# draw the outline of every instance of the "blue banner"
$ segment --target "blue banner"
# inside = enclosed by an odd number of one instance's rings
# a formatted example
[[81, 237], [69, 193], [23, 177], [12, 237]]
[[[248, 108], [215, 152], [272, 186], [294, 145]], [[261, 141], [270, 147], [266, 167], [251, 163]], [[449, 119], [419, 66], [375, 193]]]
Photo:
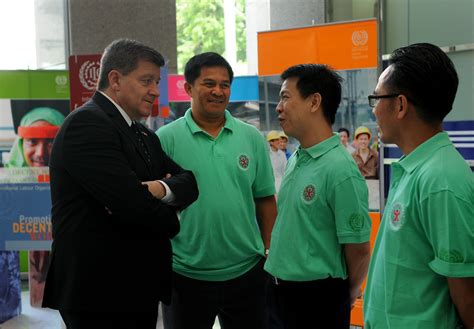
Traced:
[[18, 316], [21, 312], [21, 285], [20, 276], [19, 253], [14, 251], [0, 251], [0, 324], [1, 324], [13, 317]]
[[168, 68], [166, 64], [165, 66], [161, 67], [160, 70], [160, 78], [161, 78], [159, 86], [160, 95], [159, 98], [159, 103], [160, 107], [169, 105], [168, 92]]
[[234, 78], [231, 87], [231, 91], [230, 102], [237, 102], [254, 101], [259, 102], [259, 97], [258, 76], [239, 76]]
[[47, 172], [47, 168], [40, 169], [28, 168], [13, 168], [9, 169], [1, 169], [0, 174], [0, 213], [0, 250], [50, 250], [52, 235], [51, 218], [51, 204], [49, 176], [43, 172]]

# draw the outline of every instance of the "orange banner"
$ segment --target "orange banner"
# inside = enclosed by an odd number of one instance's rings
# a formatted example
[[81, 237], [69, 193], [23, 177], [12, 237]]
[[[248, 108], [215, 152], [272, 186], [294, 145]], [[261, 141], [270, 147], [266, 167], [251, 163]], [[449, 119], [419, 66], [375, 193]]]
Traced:
[[377, 24], [375, 19], [370, 20], [317, 26], [277, 31], [262, 32], [258, 33], [258, 58], [259, 76], [279, 75], [291, 65], [309, 63], [326, 64], [337, 70], [345, 70], [377, 67]]
[[[352, 326], [359, 326], [363, 327], [364, 323], [363, 316], [363, 295], [362, 298], [357, 299], [354, 307], [351, 312], [351, 318], [350, 322]], [[370, 212], [369, 214], [372, 221], [372, 227], [370, 241], [371, 250], [373, 250], [380, 223], [380, 213], [376, 212]], [[365, 290], [366, 281], [365, 279], [362, 285], [362, 290]]]

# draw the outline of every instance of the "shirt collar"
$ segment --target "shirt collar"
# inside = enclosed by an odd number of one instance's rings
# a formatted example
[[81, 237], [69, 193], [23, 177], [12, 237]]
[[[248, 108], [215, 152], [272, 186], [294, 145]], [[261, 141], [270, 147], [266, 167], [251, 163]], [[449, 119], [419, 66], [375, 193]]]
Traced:
[[398, 163], [406, 172], [410, 173], [414, 171], [419, 165], [423, 163], [437, 150], [448, 145], [452, 144], [447, 133], [445, 132], [440, 132], [435, 135], [415, 148], [411, 153], [407, 155], [403, 155], [398, 162]]
[[[186, 122], [192, 133], [205, 132], [197, 125], [192, 116], [192, 111], [190, 107], [186, 112], [184, 116]], [[223, 128], [233, 131], [234, 125], [234, 119], [228, 110], [225, 110], [224, 115], [225, 113], [225, 123]]]
[[105, 97], [111, 102], [113, 103], [123, 117], [127, 123], [128, 126], [130, 127], [132, 123], [132, 120], [126, 112], [110, 97], [105, 93], [99, 90], [97, 91], [102, 94]]
[[333, 134], [333, 136], [323, 141], [308, 148], [303, 148], [299, 147], [298, 152], [302, 151], [308, 153], [312, 158], [316, 158], [321, 156], [323, 155], [332, 149], [340, 145], [340, 139], [338, 135], [339, 134]]
[[[369, 154], [367, 158], [368, 159], [372, 157], [376, 157], [374, 156], [376, 155], [374, 150], [369, 147], [368, 150], [369, 150]], [[359, 149], [358, 149], [355, 151], [357, 155], [361, 157], [361, 154]]]

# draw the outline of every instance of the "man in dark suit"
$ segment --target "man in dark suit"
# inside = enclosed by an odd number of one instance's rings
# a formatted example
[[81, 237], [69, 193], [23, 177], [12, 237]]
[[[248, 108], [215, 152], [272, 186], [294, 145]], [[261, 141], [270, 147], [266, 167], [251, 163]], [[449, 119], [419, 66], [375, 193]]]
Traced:
[[[102, 57], [98, 89], [91, 100], [68, 116], [54, 141], [50, 162], [53, 238], [51, 267], [46, 282], [43, 306], [58, 309], [68, 328], [77, 329], [88, 328], [156, 328], [158, 301], [170, 303], [171, 285], [171, 248], [170, 239], [178, 233], [180, 225], [175, 211], [185, 208], [197, 198], [198, 192], [194, 175], [180, 167], [163, 152], [158, 137], [144, 126], [135, 121], [151, 114], [153, 101], [159, 96], [160, 67], [164, 65], [164, 59], [157, 51], [135, 41], [122, 39], [115, 41], [106, 48]], [[151, 272], [150, 279], [146, 280], [145, 265]]]

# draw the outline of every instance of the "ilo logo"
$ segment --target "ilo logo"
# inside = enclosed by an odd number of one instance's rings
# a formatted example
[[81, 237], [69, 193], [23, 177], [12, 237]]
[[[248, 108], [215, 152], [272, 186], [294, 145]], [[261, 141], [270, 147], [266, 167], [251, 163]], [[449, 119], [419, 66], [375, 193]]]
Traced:
[[185, 80], [178, 80], [176, 84], [177, 88], [180, 90], [184, 89], [182, 90], [184, 90]]
[[85, 89], [92, 91], [94, 90], [99, 77], [100, 63], [99, 61], [85, 61], [81, 66], [79, 72], [79, 78], [82, 85]]
[[58, 86], [65, 86], [67, 84], [68, 80], [67, 76], [63, 75], [58, 75], [55, 77], [55, 81]]
[[354, 31], [352, 34], [352, 43], [356, 46], [363, 46], [367, 44], [368, 40], [368, 35], [367, 31], [363, 30], [358, 30], [360, 31]]

